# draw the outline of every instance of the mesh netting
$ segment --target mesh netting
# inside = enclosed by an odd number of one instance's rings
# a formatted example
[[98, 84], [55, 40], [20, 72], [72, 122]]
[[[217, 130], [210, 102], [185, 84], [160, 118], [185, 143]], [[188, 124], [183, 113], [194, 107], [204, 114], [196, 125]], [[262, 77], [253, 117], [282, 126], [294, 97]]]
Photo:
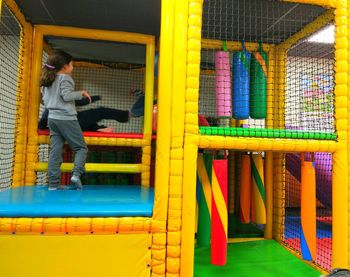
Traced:
[[[76, 84], [76, 89], [87, 89], [91, 95], [100, 95], [102, 99], [87, 106], [81, 107], [77, 110], [86, 110], [101, 107], [105, 107], [123, 110], [130, 110], [137, 97], [129, 94], [130, 90], [143, 89], [144, 73], [142, 72], [130, 69], [91, 68], [85, 67], [76, 67], [72, 74]], [[112, 120], [102, 120], [99, 124], [106, 126], [113, 127], [117, 133], [142, 133], [143, 121], [143, 117], [133, 117], [126, 123], [122, 123]]]
[[[332, 267], [332, 212], [332, 155], [327, 153], [315, 153], [316, 187], [316, 194], [317, 198], [316, 209], [316, 234], [317, 238], [316, 243], [316, 264], [329, 271]], [[301, 213], [300, 209], [301, 201], [301, 167], [300, 156], [296, 154], [285, 154], [286, 159], [285, 168], [286, 166], [285, 183], [285, 209], [284, 232], [283, 240], [286, 245], [296, 251], [301, 252], [300, 242], [301, 232]]]
[[[325, 139], [336, 139], [334, 127], [334, 92], [333, 70], [334, 36], [329, 11], [316, 6], [268, 0], [222, 0], [218, 1], [204, 1], [202, 38], [199, 113], [212, 119], [223, 118], [233, 118], [238, 121], [231, 127], [235, 126], [239, 129], [222, 129], [202, 127], [201, 134], [222, 134], [234, 136], [300, 138]], [[319, 38], [320, 27], [316, 27], [313, 34], [285, 47], [276, 57], [275, 64], [280, 67], [276, 70], [268, 67], [272, 56], [271, 45], [280, 45], [297, 33], [301, 32], [306, 25], [312, 24], [317, 18], [318, 26], [322, 26], [327, 33], [326, 38], [332, 38], [325, 41]], [[273, 111], [266, 108], [271, 106], [275, 112], [275, 127], [280, 131], [261, 131], [266, 127], [265, 120]], [[273, 100], [273, 95], [276, 84], [280, 84], [275, 94], [280, 95], [284, 87], [285, 97], [278, 100]], [[242, 126], [247, 130], [241, 131]]]
[[[140, 148], [115, 147], [89, 146], [89, 150], [87, 158], [87, 163], [119, 163], [123, 164], [128, 163], [132, 164], [141, 163], [141, 158], [142, 152]], [[125, 185], [140, 184], [140, 174], [107, 173], [86, 173], [82, 180], [85, 185]], [[39, 162], [48, 162], [49, 152], [49, 147], [46, 143], [42, 145], [39, 145]], [[63, 162], [72, 162], [73, 158], [72, 152], [66, 144], [63, 151]], [[47, 184], [47, 172], [37, 172], [36, 184]], [[70, 184], [71, 173], [61, 173], [61, 183], [65, 185]]]
[[[135, 90], [143, 90], [144, 86], [144, 79], [145, 57], [138, 57], [138, 61], [142, 63], [137, 64], [133, 63], [134, 55], [129, 56], [129, 61], [124, 59], [122, 63], [113, 60], [113, 54], [110, 54], [109, 61], [100, 60], [92, 56], [90, 60], [80, 58], [86, 54], [86, 48], [91, 46], [93, 50], [106, 46], [106, 42], [74, 39], [70, 39], [64, 42], [68, 45], [72, 43], [80, 46], [75, 48], [74, 53], [70, 53], [76, 62], [82, 61], [74, 66], [72, 77], [75, 82], [75, 90], [88, 90], [91, 96], [101, 96], [101, 100], [95, 102], [85, 106], [77, 107], [77, 112], [89, 110], [90, 112], [89, 117], [93, 117], [93, 110], [101, 107], [105, 108], [122, 110], [127, 112], [130, 111], [134, 103], [138, 100], [138, 96], [130, 93]], [[143, 123], [143, 116], [139, 117], [130, 117], [129, 121], [125, 123], [121, 123], [114, 120], [108, 120], [104, 119], [97, 122], [100, 127], [111, 127], [115, 133], [142, 133]], [[50, 46], [54, 49], [59, 49], [66, 44], [60, 42], [66, 38], [57, 38], [49, 37], [45, 39], [53, 42]], [[48, 55], [44, 50], [42, 61], [46, 61]], [[44, 109], [41, 104], [39, 116], [40, 117]], [[108, 49], [113, 46], [113, 43], [108, 43]], [[96, 130], [86, 130], [90, 132]]]
[[[334, 71], [333, 69], [334, 61], [333, 57], [334, 43], [325, 43], [301, 42], [292, 49], [288, 51], [287, 62], [286, 95], [286, 103], [285, 124], [286, 128], [300, 130], [321, 131], [331, 133], [335, 133], [334, 122]], [[332, 24], [324, 28], [327, 30], [332, 29]], [[308, 39], [312, 40], [315, 39], [315, 35]], [[329, 34], [334, 36], [334, 32]]]
[[18, 68], [21, 68], [23, 62], [22, 57], [19, 57], [21, 27], [18, 21], [5, 4], [3, 4], [1, 9], [0, 32], [0, 115], [0, 155], [1, 159], [0, 176], [0, 188], [7, 188], [11, 186], [12, 179], [13, 161], [15, 142], [16, 118], [17, 115], [16, 110], [17, 87], [21, 77], [18, 73]]

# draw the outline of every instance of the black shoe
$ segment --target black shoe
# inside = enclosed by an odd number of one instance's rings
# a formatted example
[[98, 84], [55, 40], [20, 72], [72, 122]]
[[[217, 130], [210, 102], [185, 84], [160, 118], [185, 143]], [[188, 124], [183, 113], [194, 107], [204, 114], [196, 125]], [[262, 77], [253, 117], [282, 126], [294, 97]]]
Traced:
[[48, 185], [48, 189], [49, 191], [58, 190], [64, 190], [68, 189], [67, 187], [60, 184], [50, 184]]

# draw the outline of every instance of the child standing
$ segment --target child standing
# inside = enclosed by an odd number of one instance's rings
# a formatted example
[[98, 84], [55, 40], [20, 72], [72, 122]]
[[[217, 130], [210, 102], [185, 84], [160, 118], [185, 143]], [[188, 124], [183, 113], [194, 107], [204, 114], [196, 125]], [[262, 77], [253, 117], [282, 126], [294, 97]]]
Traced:
[[82, 189], [81, 176], [84, 172], [84, 168], [88, 149], [85, 143], [83, 135], [77, 119], [77, 113], [75, 105], [75, 100], [80, 100], [85, 97], [91, 102], [91, 98], [88, 92], [84, 90], [78, 91], [74, 91], [74, 82], [71, 76], [73, 68], [72, 56], [62, 51], [57, 51], [48, 58], [42, 70], [42, 74], [40, 80], [41, 91], [45, 107], [49, 110], [48, 122], [48, 126], [50, 130], [50, 151], [48, 167], [48, 172], [49, 190], [62, 189], [61, 182], [61, 176], [60, 167], [62, 163], [62, 151], [65, 140], [75, 154], [74, 159], [74, 167], [72, 173], [71, 182], [78, 189]]

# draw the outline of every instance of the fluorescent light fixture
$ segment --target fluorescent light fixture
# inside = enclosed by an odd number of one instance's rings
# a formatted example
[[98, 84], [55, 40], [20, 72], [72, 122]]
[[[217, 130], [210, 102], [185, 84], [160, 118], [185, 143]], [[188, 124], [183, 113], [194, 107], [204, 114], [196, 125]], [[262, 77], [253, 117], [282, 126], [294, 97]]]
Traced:
[[334, 44], [335, 39], [333, 38], [335, 37], [334, 32], [334, 24], [331, 24], [317, 32], [309, 37], [307, 40], [309, 42], [323, 43], [330, 44]]

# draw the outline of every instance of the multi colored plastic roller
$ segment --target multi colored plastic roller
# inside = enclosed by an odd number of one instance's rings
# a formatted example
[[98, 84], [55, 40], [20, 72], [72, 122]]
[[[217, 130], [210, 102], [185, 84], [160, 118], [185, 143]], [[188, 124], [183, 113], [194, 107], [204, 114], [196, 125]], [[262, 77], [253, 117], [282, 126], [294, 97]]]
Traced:
[[258, 51], [253, 53], [251, 58], [250, 91], [250, 117], [254, 119], [262, 119], [266, 118], [267, 102], [267, 65], [268, 57], [267, 53], [263, 51], [261, 43]]
[[305, 161], [303, 153], [301, 156], [301, 235], [300, 239], [301, 249], [302, 256], [304, 260], [312, 261], [316, 261], [316, 177], [314, 163], [311, 161]]
[[230, 69], [229, 52], [223, 51], [219, 51], [215, 53], [215, 76], [216, 108], [217, 116], [222, 117], [231, 117], [232, 113], [231, 112], [231, 76]]
[[236, 119], [240, 120], [249, 118], [249, 114], [250, 78], [250, 63], [251, 53], [247, 52], [243, 43], [243, 51], [234, 53], [233, 58], [232, 83], [233, 83], [232, 90], [232, 116]]
[[222, 159], [214, 159], [212, 163], [212, 208], [212, 217], [211, 252], [211, 264], [222, 266], [226, 264], [227, 256], [228, 221], [227, 197], [228, 189], [228, 162], [226, 158]]
[[210, 180], [211, 172], [208, 174], [207, 168], [206, 168], [204, 159], [206, 159], [208, 166], [210, 166], [210, 172], [211, 170], [211, 156], [207, 155], [203, 156], [204, 155], [198, 155], [197, 162], [197, 168], [200, 185], [200, 193], [198, 207], [198, 218], [197, 241], [197, 245], [202, 246], [209, 246], [210, 244], [211, 228], [210, 230], [211, 222], [211, 189]]
[[263, 158], [261, 154], [252, 154], [251, 169], [252, 167], [252, 222], [259, 224], [266, 224], [266, 201], [265, 194], [264, 175], [264, 171]]

